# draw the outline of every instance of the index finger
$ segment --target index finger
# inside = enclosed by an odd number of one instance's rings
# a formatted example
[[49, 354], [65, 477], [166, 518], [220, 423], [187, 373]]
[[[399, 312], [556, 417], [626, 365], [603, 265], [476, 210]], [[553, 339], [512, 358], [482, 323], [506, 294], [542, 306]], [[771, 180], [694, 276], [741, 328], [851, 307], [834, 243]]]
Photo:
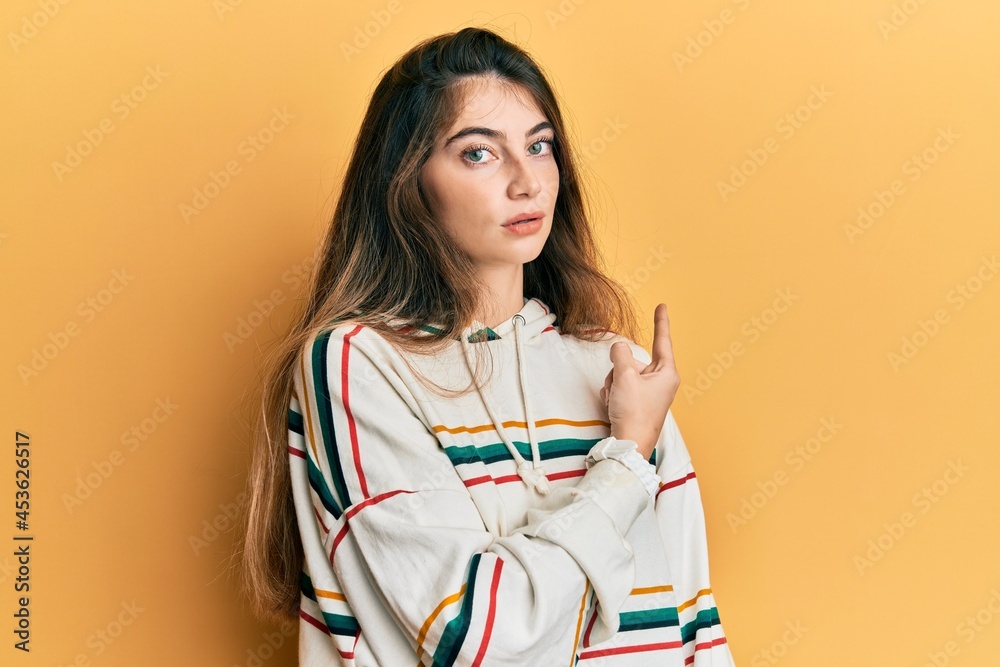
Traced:
[[661, 303], [656, 306], [654, 313], [654, 332], [652, 344], [651, 361], [651, 365], [659, 367], [665, 364], [669, 366], [674, 364], [667, 309], [665, 303]]

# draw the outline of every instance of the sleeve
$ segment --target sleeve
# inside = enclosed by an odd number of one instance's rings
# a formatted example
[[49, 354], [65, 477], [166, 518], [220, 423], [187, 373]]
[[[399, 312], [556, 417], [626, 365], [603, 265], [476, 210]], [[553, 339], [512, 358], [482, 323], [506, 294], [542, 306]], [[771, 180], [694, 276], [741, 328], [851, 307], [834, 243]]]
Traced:
[[[591, 592], [597, 597], [599, 615], [590, 633], [595, 645], [618, 632], [618, 612], [634, 585], [633, 549], [623, 537], [652, 500], [636, 475], [616, 461], [604, 460], [591, 467], [576, 486], [553, 489], [540, 508], [528, 511], [527, 524], [503, 537], [489, 533], [469, 493], [408, 388], [411, 379], [376, 333], [358, 326], [347, 326], [319, 335], [304, 348], [296, 366], [290, 422], [301, 420], [300, 427], [288, 430], [292, 475], [308, 476], [308, 490], [295, 493], [308, 573], [314, 581], [338, 582], [360, 628], [382, 664], [401, 664], [403, 647], [424, 665], [489, 665], [559, 664], [574, 660], [585, 603]], [[392, 648], [391, 635], [406, 639]], [[321, 606], [334, 597], [315, 596]]]
[[[673, 582], [686, 664], [698, 667], [733, 667], [734, 663], [721, 622], [710, 582], [706, 527], [699, 485], [691, 458], [672, 411], [668, 410], [655, 450], [657, 472], [662, 481], [654, 497], [654, 508]], [[636, 358], [647, 364], [651, 362], [650, 353], [640, 346], [631, 343]]]

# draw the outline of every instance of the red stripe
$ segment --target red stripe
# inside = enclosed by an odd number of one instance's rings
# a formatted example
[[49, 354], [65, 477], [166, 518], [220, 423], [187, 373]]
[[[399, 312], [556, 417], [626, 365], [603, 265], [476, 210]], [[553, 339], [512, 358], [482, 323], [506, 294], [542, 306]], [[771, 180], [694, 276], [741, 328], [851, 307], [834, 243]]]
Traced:
[[402, 489], [395, 489], [372, 497], [354, 505], [345, 512], [344, 518], [347, 519], [358, 513], [362, 509], [380, 502], [400, 493], [414, 493], [414, 491]]
[[488, 475], [470, 479], [463, 482], [468, 487], [474, 486], [485, 482], [492, 481], [492, 477]]
[[339, 544], [346, 535], [349, 529], [349, 523], [346, 521], [353, 516], [363, 508], [376, 504], [388, 498], [401, 493], [415, 493], [413, 491], [398, 489], [374, 496], [351, 507], [341, 516], [344, 520], [343, 525], [335, 538], [331, 547], [329, 558], [331, 565], [333, 565], [335, 552]]
[[330, 632], [326, 624], [313, 617], [300, 609], [299, 616], [304, 620], [329, 636]]
[[314, 513], [320, 525], [323, 529], [324, 533], [328, 535], [330, 531], [325, 524], [318, 509], [317, 508], [315, 502], [313, 505]]
[[301, 450], [288, 445], [288, 449], [290, 453], [304, 459], [306, 458], [305, 453]]
[[583, 644], [585, 648], [590, 646], [590, 633], [598, 615], [597, 604], [595, 604], [593, 608], [592, 614], [585, 631]]
[[334, 540], [332, 544], [329, 556], [329, 561], [332, 567], [334, 564], [334, 555], [339, 544], [346, 535], [349, 529], [349, 524], [345, 522], [341, 527], [341, 528]]
[[481, 644], [471, 667], [479, 667], [485, 655], [493, 627], [496, 609], [496, 599], [501, 570], [503, 565], [503, 560], [497, 558], [492, 579], [490, 593], [490, 603]]
[[[329, 636], [331, 633], [325, 623], [313, 617], [300, 609], [299, 615], [305, 621], [322, 631]], [[341, 657], [346, 660], [353, 660], [355, 656], [354, 650], [347, 652], [343, 651], [338, 648], [337, 650]], [[358, 640], [361, 630], [359, 629], [355, 636], [355, 643], [354, 648], [356, 648]]]
[[349, 340], [361, 330], [362, 326], [358, 325], [350, 332], [344, 336], [343, 342], [341, 367], [342, 371], [341, 375], [343, 404], [348, 422], [355, 466], [363, 498], [368, 498], [369, 494], [366, 481], [361, 465], [356, 424], [349, 403], [348, 390], [349, 392], [348, 368], [350, 345]]
[[683, 642], [679, 641], [664, 642], [653, 644], [638, 645], [617, 647], [584, 652], [580, 654], [580, 660], [611, 655], [617, 655], [629, 653], [644, 652], [671, 649], [683, 647]]
[[[721, 637], [709, 642], [705, 642], [695, 645], [695, 651], [701, 650], [724, 644], [727, 642], [726, 637]], [[696, 657], [694, 654], [685, 658], [685, 665], [691, 664], [695, 661]]]
[[338, 648], [337, 650], [340, 656], [346, 660], [353, 660], [355, 657], [355, 653], [362, 629], [359, 627], [355, 635], [354, 643], [350, 652], [346, 652]]
[[[464, 481], [464, 484], [469, 487], [491, 481], [498, 485], [508, 483], [521, 481], [520, 475], [512, 474], [494, 478], [488, 475], [469, 479]], [[555, 480], [582, 476], [586, 474], [586, 469], [580, 469], [558, 472], [546, 473], [546, 477], [550, 480]]]
[[581, 476], [585, 475], [587, 471], [585, 467], [581, 469], [549, 473], [546, 473], [546, 477], [551, 480], [561, 479]]
[[662, 484], [654, 497], [654, 501], [663, 490], [679, 486], [696, 477], [694, 470], [683, 477]]

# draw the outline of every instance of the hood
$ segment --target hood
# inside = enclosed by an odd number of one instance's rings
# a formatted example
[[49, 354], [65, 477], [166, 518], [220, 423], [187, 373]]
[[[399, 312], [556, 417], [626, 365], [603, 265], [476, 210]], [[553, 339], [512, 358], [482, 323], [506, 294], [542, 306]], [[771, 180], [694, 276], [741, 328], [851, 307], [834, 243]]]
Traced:
[[518, 474], [526, 485], [543, 495], [548, 493], [550, 489], [544, 469], [541, 465], [539, 447], [535, 429], [535, 416], [532, 408], [531, 387], [528, 377], [529, 372], [527, 359], [524, 349], [525, 343], [534, 341], [544, 331], [555, 323], [557, 316], [537, 298], [525, 298], [523, 308], [510, 318], [492, 328], [475, 319], [459, 336], [467, 365], [472, 374], [474, 367], [472, 361], [473, 351], [471, 346], [476, 343], [499, 341], [495, 345], [513, 344], [515, 350], [525, 422], [533, 460], [527, 461], [516, 448], [503, 426], [503, 420], [493, 404], [490, 394], [477, 384], [476, 388], [496, 430], [517, 465]]
[[[459, 340], [464, 336], [467, 342], [474, 343], [493, 341], [513, 336], [516, 320], [521, 326], [520, 336], [529, 341], [533, 340], [548, 327], [557, 325], [557, 317], [548, 306], [536, 298], [523, 298], [523, 305], [520, 311], [503, 322], [493, 327], [474, 319], [470, 325], [464, 328], [461, 334], [454, 336], [453, 340]], [[390, 326], [396, 327], [402, 332], [416, 332], [416, 336], [425, 333], [437, 334], [443, 332], [443, 324], [436, 322], [419, 325], [413, 325], [408, 319], [398, 318], [384, 318]], [[352, 313], [363, 313], [359, 309]]]
[[520, 325], [517, 335], [528, 342], [532, 341], [544, 330], [556, 321], [556, 316], [546, 305], [536, 298], [523, 298], [523, 306], [519, 312], [494, 327], [490, 327], [478, 320], [473, 320], [472, 324], [463, 330], [462, 334], [469, 343], [485, 342], [514, 336], [515, 332], [515, 322]]

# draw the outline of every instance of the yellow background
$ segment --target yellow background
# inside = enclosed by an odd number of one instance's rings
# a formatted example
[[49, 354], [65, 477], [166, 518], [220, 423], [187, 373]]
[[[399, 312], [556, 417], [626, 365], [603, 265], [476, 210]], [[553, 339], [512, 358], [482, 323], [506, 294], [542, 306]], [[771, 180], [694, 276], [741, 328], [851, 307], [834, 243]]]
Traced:
[[[233, 540], [226, 511], [238, 503], [246, 466], [246, 391], [252, 391], [260, 350], [283, 331], [304, 270], [326, 223], [368, 95], [383, 70], [421, 38], [471, 25], [495, 27], [525, 46], [550, 73], [587, 166], [610, 273], [628, 283], [642, 306], [648, 346], [654, 304], [667, 302], [682, 386], [673, 407], [702, 482], [716, 601], [738, 665], [995, 665], [1000, 651], [998, 438], [1000, 282], [991, 266], [1000, 251], [996, 182], [1000, 139], [1000, 5], [993, 2], [715, 0], [695, 3], [409, 1], [276, 3], [248, 0], [147, 3], [15, 1], [3, 3], [0, 242], [3, 288], [3, 438], [0, 660], [4, 665], [205, 665], [294, 665], [294, 638], [253, 620], [240, 607], [226, 561]], [[13, 650], [15, 431], [31, 436], [31, 655]], [[79, 164], [66, 171], [68, 150], [81, 145]], [[191, 216], [196, 191], [213, 195]], [[858, 207], [877, 212], [888, 203], [861, 228]]]

